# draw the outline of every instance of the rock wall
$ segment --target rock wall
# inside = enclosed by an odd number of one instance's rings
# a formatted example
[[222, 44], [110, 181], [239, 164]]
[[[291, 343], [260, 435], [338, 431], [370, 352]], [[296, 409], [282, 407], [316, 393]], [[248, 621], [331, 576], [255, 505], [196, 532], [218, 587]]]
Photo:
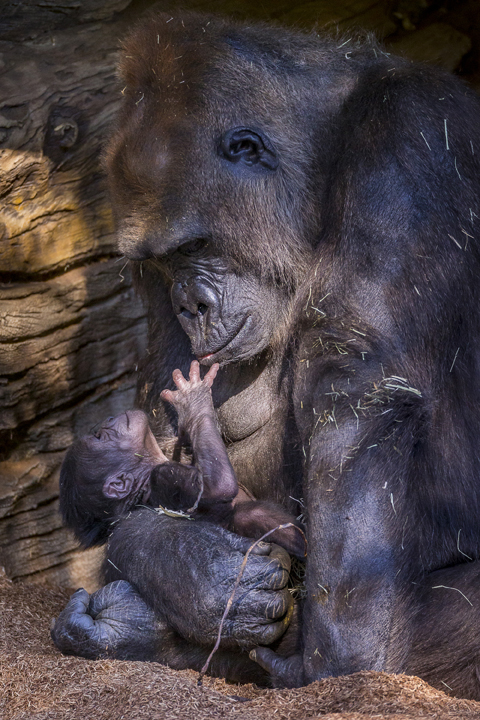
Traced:
[[134, 404], [135, 367], [145, 334], [143, 310], [133, 294], [127, 268], [116, 253], [113, 221], [100, 162], [102, 144], [117, 108], [120, 96], [114, 69], [119, 36], [126, 30], [124, 20], [111, 21], [114, 10], [122, 10], [129, 2], [121, 1], [83, 3], [82, 14], [65, 13], [60, 21], [44, 12], [24, 18], [4, 14], [0, 46], [0, 184], [2, 200], [0, 227], [0, 532], [1, 562], [10, 578], [48, 579], [70, 585], [95, 583], [95, 553], [79, 553], [71, 535], [62, 528], [57, 509], [59, 464], [74, 436], [88, 432], [98, 421]]
[[[145, 339], [146, 324], [143, 311], [132, 291], [127, 264], [116, 254], [113, 222], [100, 160], [102, 146], [118, 106], [120, 91], [114, 72], [118, 40], [137, 16], [152, 3], [147, 0], [64, 0], [57, 2], [6, 0], [0, 10], [0, 374], [0, 561], [9, 577], [95, 588], [99, 551], [79, 552], [75, 541], [61, 525], [58, 509], [58, 473], [63, 454], [73, 438], [89, 431], [101, 419], [133, 406], [135, 390], [135, 367]], [[429, 0], [327, 0], [265, 0], [260, 6], [257, 0], [184, 0], [183, 7], [247, 18], [268, 19], [302, 28], [325, 27], [345, 33], [361, 25], [386, 41], [387, 47], [420, 60], [432, 60], [452, 71], [462, 65], [477, 79], [478, 61], [477, 0], [448, 3], [434, 3]], [[174, 11], [175, 1], [156, 3], [165, 10]]]

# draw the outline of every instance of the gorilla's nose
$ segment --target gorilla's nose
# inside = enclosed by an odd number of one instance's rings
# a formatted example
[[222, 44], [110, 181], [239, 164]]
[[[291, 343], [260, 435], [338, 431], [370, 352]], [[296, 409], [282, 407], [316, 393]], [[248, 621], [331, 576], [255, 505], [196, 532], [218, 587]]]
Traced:
[[172, 305], [176, 315], [185, 320], [197, 320], [217, 310], [219, 300], [214, 290], [208, 285], [200, 280], [194, 279], [189, 279], [174, 282], [171, 293]]

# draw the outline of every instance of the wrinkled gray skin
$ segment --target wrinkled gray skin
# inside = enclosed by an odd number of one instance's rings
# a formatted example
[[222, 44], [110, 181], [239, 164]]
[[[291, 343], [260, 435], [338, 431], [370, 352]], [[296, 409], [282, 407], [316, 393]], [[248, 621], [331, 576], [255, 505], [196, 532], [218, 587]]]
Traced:
[[[454, 78], [386, 55], [372, 44], [340, 41], [263, 26], [244, 26], [194, 15], [175, 18], [161, 14], [147, 20], [127, 40], [121, 66], [124, 98], [117, 129], [107, 151], [107, 165], [118, 222], [119, 248], [134, 265], [138, 287], [146, 301], [150, 327], [148, 351], [141, 372], [138, 400], [156, 422], [156, 434], [166, 446], [175, 433], [175, 419], [158, 398], [176, 366], [185, 373], [194, 354], [204, 366], [221, 363], [213, 397], [221, 429], [237, 479], [260, 499], [271, 498], [298, 512], [294, 498], [303, 498], [308, 524], [308, 557], [302, 655], [282, 661], [264, 649], [256, 655], [281, 683], [299, 683], [358, 670], [417, 671], [435, 685], [469, 697], [479, 697], [477, 616], [480, 603], [477, 560], [480, 556], [479, 436], [480, 432], [480, 254], [478, 245], [480, 208], [480, 110], [478, 99]], [[142, 583], [141, 596], [187, 635], [208, 644], [227, 600], [238, 549], [210, 537], [206, 544], [216, 563], [203, 563], [194, 549], [201, 531], [186, 521], [179, 530], [172, 522], [157, 523], [155, 548], [129, 546], [122, 556], [121, 576]], [[265, 643], [265, 604], [247, 587], [240, 594], [242, 611], [230, 618], [230, 636]], [[279, 571], [267, 555], [256, 560], [262, 583]], [[428, 616], [432, 607], [434, 643], [422, 636], [415, 618]], [[447, 665], [438, 656], [453, 635], [456, 641]], [[459, 605], [445, 586], [459, 590], [471, 600]], [[203, 603], [206, 620], [193, 609], [193, 597]], [[170, 594], [168, 580], [174, 572], [179, 593]], [[279, 623], [279, 602], [268, 620]], [[163, 575], [155, 561], [161, 545]], [[147, 591], [155, 585], [155, 601]]]

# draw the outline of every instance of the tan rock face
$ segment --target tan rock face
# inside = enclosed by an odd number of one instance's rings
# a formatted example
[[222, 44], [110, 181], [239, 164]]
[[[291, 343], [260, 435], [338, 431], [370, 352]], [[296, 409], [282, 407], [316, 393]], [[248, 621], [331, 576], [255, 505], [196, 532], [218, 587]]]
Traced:
[[[62, 527], [58, 509], [58, 471], [65, 450], [75, 437], [88, 432], [99, 420], [133, 405], [136, 365], [145, 333], [143, 310], [131, 287], [128, 269], [116, 254], [113, 220], [100, 159], [102, 146], [119, 103], [120, 91], [114, 75], [118, 38], [126, 28], [118, 23], [76, 25], [59, 32], [39, 32], [35, 40], [1, 42], [0, 93], [0, 281], [0, 463], [0, 561], [10, 577], [57, 581], [72, 586], [84, 584], [94, 587], [100, 552], [81, 553], [74, 538]], [[128, 5], [117, 1], [114, 10]]]

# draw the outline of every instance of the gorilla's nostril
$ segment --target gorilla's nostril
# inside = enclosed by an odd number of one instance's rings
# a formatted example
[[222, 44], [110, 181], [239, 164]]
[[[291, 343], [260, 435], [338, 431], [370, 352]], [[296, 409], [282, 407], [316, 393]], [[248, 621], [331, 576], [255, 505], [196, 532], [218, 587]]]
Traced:
[[182, 307], [180, 310], [180, 314], [186, 318], [189, 319], [193, 319], [195, 316], [196, 315], [192, 313], [186, 308]]

